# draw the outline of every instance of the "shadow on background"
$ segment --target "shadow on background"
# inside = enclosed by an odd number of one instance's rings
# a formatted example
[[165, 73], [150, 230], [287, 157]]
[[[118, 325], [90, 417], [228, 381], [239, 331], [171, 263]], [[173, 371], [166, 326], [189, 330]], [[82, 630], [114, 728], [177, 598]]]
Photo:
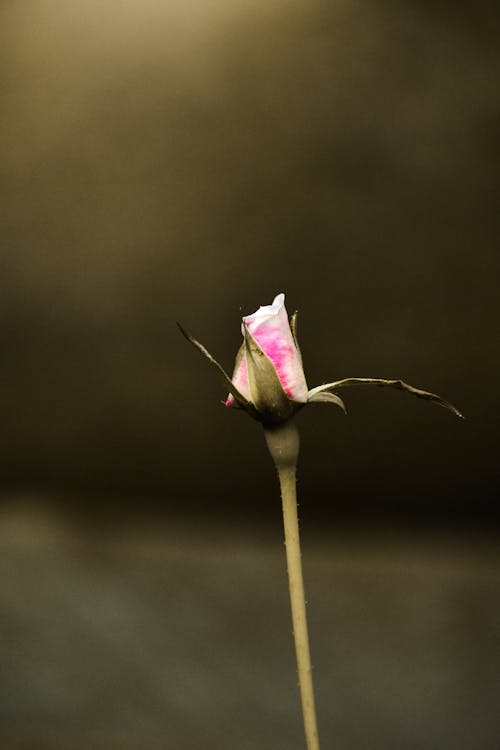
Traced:
[[4, 672], [0, 718], [5, 747], [170, 747], [176, 750], [301, 747], [276, 484], [258, 425], [220, 405], [224, 393], [210, 369], [179, 336], [174, 320], [181, 320], [230, 369], [240, 340], [239, 319], [284, 290], [289, 311], [299, 307], [301, 347], [310, 386], [347, 376], [398, 377], [451, 399], [468, 418], [462, 423], [440, 409], [396, 392], [346, 390], [348, 418], [319, 405], [301, 414], [300, 492], [323, 747], [496, 749], [498, 740], [498, 520], [498, 229], [499, 13], [445, 2], [361, 3], [226, 2], [28, 2], [0, 7], [0, 45], [4, 78], [0, 173], [2, 186], [0, 330], [1, 484], [0, 531], [3, 565], [0, 602]]

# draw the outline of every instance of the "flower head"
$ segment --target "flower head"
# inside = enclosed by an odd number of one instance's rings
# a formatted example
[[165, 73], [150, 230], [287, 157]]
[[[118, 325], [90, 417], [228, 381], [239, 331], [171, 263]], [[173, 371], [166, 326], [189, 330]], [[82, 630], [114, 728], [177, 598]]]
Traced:
[[[237, 357], [232, 380], [235, 387], [261, 412], [274, 412], [279, 405], [284, 413], [295, 410], [308, 401], [308, 390], [304, 374], [300, 352], [291, 330], [284, 302], [285, 294], [278, 294], [271, 305], [262, 306], [254, 313], [244, 317], [241, 328], [244, 340]], [[226, 406], [235, 407], [240, 406], [231, 392], [225, 402]]]
[[296, 332], [297, 312], [289, 321], [284, 302], [286, 296], [282, 293], [275, 297], [272, 304], [259, 307], [253, 314], [243, 317], [241, 328], [243, 336], [243, 342], [237, 354], [232, 379], [210, 353], [179, 324], [182, 333], [218, 370], [223, 377], [229, 390], [225, 405], [244, 409], [253, 417], [267, 426], [277, 425], [288, 420], [307, 403], [324, 402], [338, 406], [345, 412], [344, 402], [334, 391], [342, 387], [359, 384], [389, 386], [406, 391], [420, 398], [433, 401], [462, 417], [461, 413], [451, 404], [435, 394], [410, 386], [402, 381], [377, 378], [349, 378], [321, 385], [309, 390], [306, 383]]

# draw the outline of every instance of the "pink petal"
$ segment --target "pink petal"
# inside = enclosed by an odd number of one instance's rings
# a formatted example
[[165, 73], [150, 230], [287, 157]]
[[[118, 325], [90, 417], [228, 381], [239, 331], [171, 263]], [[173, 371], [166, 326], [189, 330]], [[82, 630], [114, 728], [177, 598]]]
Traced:
[[300, 353], [295, 344], [290, 328], [284, 301], [284, 294], [278, 294], [271, 305], [263, 306], [253, 314], [242, 319], [264, 352], [273, 362], [284, 390], [291, 399], [303, 403], [307, 402], [308, 389], [305, 379]]
[[[245, 357], [244, 355], [238, 368], [234, 373], [232, 377], [232, 382], [240, 392], [247, 400], [251, 400], [251, 396], [249, 386], [247, 365]], [[228, 407], [238, 407], [238, 404], [230, 392], [224, 404]]]

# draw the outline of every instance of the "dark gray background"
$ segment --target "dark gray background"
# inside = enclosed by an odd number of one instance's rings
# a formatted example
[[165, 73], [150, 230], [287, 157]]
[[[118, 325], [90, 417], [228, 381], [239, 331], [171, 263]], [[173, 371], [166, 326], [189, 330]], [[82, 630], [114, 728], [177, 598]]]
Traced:
[[[206, 622], [205, 639], [240, 611], [236, 591], [199, 550], [199, 532], [216, 526], [238, 559], [238, 534], [282, 552], [275, 479], [258, 424], [220, 405], [225, 393], [212, 370], [180, 336], [174, 322], [180, 319], [230, 370], [240, 341], [240, 318], [285, 291], [289, 311], [300, 309], [300, 339], [309, 386], [348, 376], [398, 377], [454, 401], [468, 418], [463, 422], [435, 406], [389, 390], [345, 390], [348, 418], [328, 406], [312, 406], [299, 416], [302, 439], [299, 488], [303, 526], [308, 530], [310, 560], [339, 535], [355, 564], [360, 549], [374, 550], [370, 565], [385, 585], [367, 622], [379, 623], [367, 634], [345, 615], [346, 667], [335, 688], [323, 686], [323, 706], [343, 694], [344, 747], [460, 747], [497, 748], [488, 700], [499, 686], [482, 679], [482, 666], [499, 660], [492, 621], [473, 617], [475, 610], [498, 617], [498, 576], [482, 587], [483, 567], [494, 571], [488, 551], [498, 531], [498, 278], [499, 12], [495, 5], [406, 2], [161, 2], [27, 2], [0, 5], [1, 113], [0, 438], [1, 527], [6, 541], [4, 585], [17, 587], [3, 597], [6, 654], [10, 654], [3, 719], [11, 743], [21, 742], [24, 707], [31, 704], [32, 735], [52, 747], [74, 729], [61, 695], [72, 696], [80, 727], [102, 728], [83, 742], [111, 743], [125, 711], [138, 731], [135, 747], [165, 736], [162, 720], [166, 699], [156, 682], [156, 707], [146, 720], [111, 662], [100, 714], [92, 703], [78, 714], [77, 664], [100, 664], [105, 650], [50, 647], [40, 634], [90, 627], [75, 602], [84, 601], [99, 623], [97, 636], [127, 654], [146, 637], [152, 645], [168, 615], [174, 618], [179, 649], [186, 616]], [[413, 683], [407, 671], [395, 672], [388, 694], [377, 680], [384, 670], [376, 633], [396, 627], [381, 602], [415, 601], [398, 576], [406, 556], [385, 568], [376, 554], [402, 533], [421, 562], [422, 600], [406, 623], [418, 644], [431, 640], [430, 680]], [[194, 601], [206, 602], [195, 615], [157, 598], [162, 572], [170, 582], [169, 545], [140, 579], [159, 581], [149, 589], [151, 619], [117, 647], [115, 622], [129, 622], [137, 605], [119, 592], [130, 583], [138, 527], [161, 528], [175, 548], [180, 523]], [[435, 690], [444, 722], [440, 729], [422, 707], [420, 736], [382, 720], [374, 735], [378, 706], [358, 700], [363, 669], [388, 702], [388, 715], [407, 716], [419, 690]], [[242, 710], [249, 727], [233, 745], [217, 733], [182, 735], [182, 721], [166, 747], [279, 748], [270, 717], [267, 732]], [[315, 610], [317, 642], [326, 644], [334, 625], [326, 612], [334, 606], [330, 573], [311, 583], [326, 610]], [[207, 716], [221, 726], [209, 696], [219, 696], [221, 717], [228, 703], [203, 652], [197, 661]], [[419, 535], [432, 538], [455, 572], [434, 596], [432, 587], [440, 568], [418, 550]], [[225, 657], [235, 683], [246, 667], [240, 620]], [[268, 717], [289, 716], [279, 685], [294, 687], [270, 657], [277, 704]], [[60, 591], [56, 610], [44, 620], [37, 570], [46, 570], [46, 592]], [[247, 584], [275, 602], [262, 580], [259, 549], [255, 547]], [[459, 724], [482, 684], [478, 727]], [[345, 578], [336, 583], [362, 602], [366, 589]], [[125, 539], [113, 579], [114, 532]], [[420, 617], [439, 601], [436, 630]], [[364, 654], [359, 671], [349, 672], [349, 652]], [[75, 569], [68, 562], [74, 541], [83, 550]], [[438, 660], [455, 632], [458, 651]], [[201, 592], [221, 590], [218, 607]], [[299, 726], [286, 747], [301, 747]], [[454, 597], [467, 580], [474, 594]], [[418, 664], [421, 654], [410, 645], [409, 663]], [[463, 690], [457, 704], [444, 685]], [[288, 628], [284, 577], [282, 623]], [[196, 714], [196, 691], [184, 699]], [[179, 674], [194, 667], [179, 656]], [[333, 715], [331, 737], [339, 730], [340, 715]], [[243, 615], [251, 618], [262, 605], [256, 602]], [[357, 694], [341, 691], [354, 679]], [[291, 643], [286, 641], [283, 659], [291, 658]], [[142, 665], [150, 677], [154, 658]], [[96, 547], [105, 562], [93, 564]]]

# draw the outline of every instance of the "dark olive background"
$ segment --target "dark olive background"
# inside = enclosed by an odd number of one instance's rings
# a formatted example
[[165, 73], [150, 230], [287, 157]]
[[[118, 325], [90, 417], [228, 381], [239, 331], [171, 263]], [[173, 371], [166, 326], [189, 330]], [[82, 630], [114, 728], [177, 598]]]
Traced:
[[[58, 681], [72, 657], [100, 664], [101, 651], [54, 647], [54, 660], [28, 650], [42, 633], [69, 632], [78, 615], [45, 614], [36, 579], [25, 571], [46, 570], [47, 593], [76, 591], [100, 621], [106, 642], [117, 648], [115, 620], [106, 620], [105, 600], [122, 624], [133, 611], [119, 592], [134, 568], [126, 554], [119, 586], [94, 558], [106, 560], [113, 528], [132, 543], [136, 523], [171, 529], [181, 526], [236, 545], [241, 532], [281, 547], [277, 485], [258, 423], [220, 405], [225, 393], [215, 373], [177, 332], [178, 319], [230, 370], [240, 341], [240, 318], [285, 291], [289, 313], [298, 307], [300, 341], [309, 386], [348, 376], [397, 377], [456, 402], [467, 420], [393, 390], [345, 389], [348, 417], [326, 405], [310, 406], [301, 413], [300, 514], [310, 539], [334, 539], [344, 528], [354, 559], [368, 537], [374, 550], [415, 529], [425, 534], [463, 533], [476, 550], [498, 537], [499, 213], [498, 209], [500, 12], [495, 4], [403, 1], [341, 2], [146, 0], [137, 3], [28, 0], [0, 4], [0, 55], [2, 75], [0, 257], [0, 480], [3, 540], [14, 545], [2, 582], [18, 581], [13, 605], [4, 604], [5, 647], [12, 658], [3, 719], [15, 739], [31, 684], [36, 721], [65, 733], [63, 689]], [[491, 663], [494, 645], [473, 612], [498, 612], [498, 595], [491, 589], [468, 600], [470, 619], [442, 620], [433, 665], [454, 632], [462, 635], [473, 675], [444, 670], [443, 683], [463, 685], [463, 699], [442, 714], [455, 733], [435, 733], [429, 715], [422, 711], [422, 737], [400, 734], [381, 720], [379, 736], [372, 730], [380, 709], [342, 693], [323, 685], [323, 704], [346, 700], [346, 714], [330, 716], [333, 727], [345, 726], [347, 747], [414, 747], [496, 748], [486, 696], [498, 695], [474, 660], [472, 644], [484, 643], [484, 664]], [[126, 679], [108, 663], [110, 690], [71, 727], [104, 727], [128, 705], [117, 687]], [[213, 733], [204, 746], [187, 713], [192, 740], [172, 739], [172, 748], [266, 746], [266, 730], [258, 722], [233, 744]], [[356, 630], [357, 613], [344, 631], [360, 635], [346, 650], [358, 655], [360, 674], [384, 675], [384, 663], [364, 658], [363, 643], [377, 644], [385, 619], [366, 638]], [[232, 593], [223, 588], [218, 603], [200, 595], [207, 609], [188, 616], [208, 623], [199, 638], [212, 638], [214, 610], [227, 623]], [[469, 715], [469, 698], [483, 686], [480, 737], [458, 730], [455, 717]], [[199, 537], [186, 532], [183, 549], [206, 594], [222, 583], [218, 574], [203, 583], [209, 564], [188, 552]], [[80, 550], [89, 591], [69, 579], [55, 583], [74, 544]], [[248, 668], [236, 661], [255, 610], [251, 604], [233, 634], [234, 681]], [[146, 723], [140, 747], [159, 730], [165, 703], [161, 696], [146, 721], [132, 695], [131, 704]], [[393, 716], [417, 709], [414, 697], [400, 705], [408, 672], [392, 684]], [[210, 680], [215, 668], [201, 653], [197, 664], [223, 707], [229, 701]], [[458, 549], [465, 580], [484, 581], [462, 546]], [[317, 574], [315, 602], [331, 602], [331, 581]], [[173, 574], [165, 555], [138, 583]], [[159, 621], [146, 637], [151, 643], [170, 607], [168, 600], [150, 615]], [[325, 638], [334, 626], [316, 613], [316, 632]], [[432, 610], [427, 589], [414, 617]], [[285, 580], [281, 626], [289, 637]], [[293, 664], [289, 674], [291, 711], [296, 711]], [[287, 747], [300, 747], [300, 725], [292, 731]], [[388, 582], [390, 602], [401, 601], [401, 589]], [[440, 580], [429, 562], [424, 581]], [[12, 653], [23, 653], [27, 680]], [[194, 687], [186, 705], [201, 705]], [[348, 733], [365, 726], [365, 740]], [[283, 659], [291, 658], [291, 642], [286, 641]], [[422, 658], [408, 646], [413, 665]], [[281, 664], [272, 674], [281, 686]], [[268, 644], [270, 662], [279, 649]]]
[[272, 3], [268, 5], [214, 3], [80, 4], [31, 2], [1, 6], [4, 115], [1, 122], [3, 200], [0, 350], [2, 354], [2, 482], [155, 495], [165, 508], [187, 497], [206, 508], [208, 498], [233, 515], [249, 500], [263, 508], [269, 502], [268, 463], [257, 427], [219, 405], [224, 392], [212, 370], [180, 339], [174, 320], [182, 320], [230, 370], [240, 338], [239, 319], [284, 290], [290, 311], [299, 308], [301, 342], [309, 385], [350, 375], [399, 377], [456, 401], [468, 419], [462, 424], [441, 410], [389, 391], [345, 391], [349, 418], [325, 407], [309, 408], [303, 417], [302, 489], [329, 513], [333, 505], [409, 505], [430, 510], [485, 512], [497, 488], [496, 451], [498, 343], [498, 209], [495, 189], [498, 172], [498, 15], [480, 6], [464, 11], [449, 3]]

